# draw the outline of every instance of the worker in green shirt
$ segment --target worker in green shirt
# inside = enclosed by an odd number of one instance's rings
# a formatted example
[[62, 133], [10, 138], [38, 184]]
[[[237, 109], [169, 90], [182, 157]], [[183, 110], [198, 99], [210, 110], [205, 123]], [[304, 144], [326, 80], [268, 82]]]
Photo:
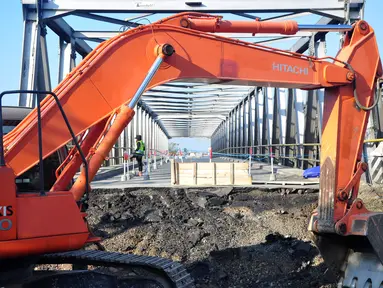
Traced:
[[136, 142], [136, 149], [132, 157], [137, 159], [139, 171], [139, 176], [142, 176], [143, 164], [142, 159], [145, 154], [145, 144], [142, 140], [142, 136], [141, 135], [137, 135], [135, 138]]

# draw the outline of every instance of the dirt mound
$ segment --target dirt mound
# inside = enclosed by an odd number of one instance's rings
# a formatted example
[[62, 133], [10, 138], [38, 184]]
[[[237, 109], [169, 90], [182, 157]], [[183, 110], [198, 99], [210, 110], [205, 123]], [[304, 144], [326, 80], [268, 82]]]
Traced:
[[217, 188], [213, 189], [181, 189], [157, 188], [155, 189], [132, 189], [94, 190], [90, 198], [88, 213], [88, 219], [95, 234], [104, 238], [103, 244], [108, 251], [113, 251], [165, 257], [182, 262], [189, 270], [196, 281], [197, 287], [331, 287], [335, 280], [329, 273], [317, 251], [308, 238], [307, 223], [310, 214], [317, 202], [317, 194], [293, 194], [283, 196], [278, 193], [263, 192], [250, 189]]

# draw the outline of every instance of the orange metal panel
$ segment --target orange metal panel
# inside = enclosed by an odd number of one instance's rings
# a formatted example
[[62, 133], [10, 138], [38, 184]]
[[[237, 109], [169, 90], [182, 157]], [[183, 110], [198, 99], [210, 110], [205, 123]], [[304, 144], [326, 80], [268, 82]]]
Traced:
[[82, 248], [88, 238], [88, 233], [81, 233], [79, 234], [73, 234], [57, 236], [52, 236], [39, 238], [27, 239], [21, 239], [13, 241], [2, 241], [0, 247], [0, 258], [10, 258], [28, 256], [41, 254], [45, 253], [62, 252], [68, 251], [75, 250]]
[[88, 229], [79, 209], [70, 192], [64, 192], [58, 193], [54, 192], [50, 192], [45, 196], [40, 196], [37, 194], [17, 198], [17, 209], [18, 213], [17, 230], [17, 239], [23, 239], [45, 237], [70, 234], [84, 233], [88, 233]]
[[[106, 115], [110, 112], [110, 107], [102, 96], [97, 90], [89, 79], [83, 78], [74, 88], [70, 89], [66, 92], [65, 97], [61, 99], [61, 103], [71, 125], [73, 130], [77, 134], [98, 122]], [[38, 146], [37, 117], [25, 129], [17, 127], [15, 129], [21, 129], [20, 133], [15, 138], [11, 145], [8, 146], [8, 151], [6, 155], [6, 162], [15, 172], [15, 174], [19, 174], [29, 168], [38, 161]], [[56, 104], [52, 102], [50, 109], [45, 109], [42, 113], [43, 148], [44, 154], [49, 155], [68, 142], [71, 137], [63, 119]]]
[[17, 215], [18, 211], [16, 203], [15, 176], [11, 168], [5, 167], [0, 167], [0, 181], [1, 185], [0, 200], [0, 241], [16, 239], [17, 227], [17, 220], [19, 220]]

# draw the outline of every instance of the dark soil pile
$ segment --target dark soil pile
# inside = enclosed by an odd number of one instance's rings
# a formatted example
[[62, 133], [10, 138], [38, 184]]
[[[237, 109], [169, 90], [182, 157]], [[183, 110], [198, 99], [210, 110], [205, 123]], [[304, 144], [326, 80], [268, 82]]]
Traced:
[[193, 189], [162, 188], [150, 189], [124, 189], [94, 190], [90, 198], [88, 213], [88, 219], [95, 234], [105, 239], [102, 243], [108, 251], [113, 251], [165, 257], [182, 262], [193, 276], [198, 287], [335, 287], [335, 278], [329, 271], [309, 239], [307, 228], [307, 221], [317, 202], [318, 193], [280, 195], [275, 192], [263, 192], [250, 189], [227, 188]]

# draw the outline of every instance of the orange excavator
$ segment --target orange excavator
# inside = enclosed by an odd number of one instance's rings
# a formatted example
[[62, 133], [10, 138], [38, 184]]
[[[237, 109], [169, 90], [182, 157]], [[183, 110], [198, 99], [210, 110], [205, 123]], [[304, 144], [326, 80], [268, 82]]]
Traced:
[[[17, 285], [24, 287], [41, 287], [54, 282], [57, 287], [65, 287], [70, 278], [71, 287], [89, 287], [76, 280], [80, 274], [92, 282], [93, 287], [125, 287], [119, 281], [127, 281], [129, 287], [189, 287], [193, 287], [193, 280], [181, 264], [162, 258], [83, 249], [86, 244], [99, 243], [100, 239], [90, 232], [86, 219], [87, 200], [91, 195], [89, 183], [95, 175], [123, 130], [134, 116], [134, 107], [144, 91], [168, 81], [196, 82], [281, 87], [310, 90], [325, 88], [321, 156], [321, 167], [319, 203], [310, 220], [309, 230], [315, 237], [316, 244], [327, 263], [341, 272], [340, 287], [381, 287], [383, 279], [383, 214], [368, 211], [358, 194], [361, 174], [368, 168], [361, 158], [363, 141], [370, 111], [378, 101], [382, 67], [373, 28], [362, 19], [352, 25], [315, 27], [299, 25], [295, 22], [227, 21], [218, 16], [199, 13], [181, 13], [149, 25], [138, 26], [102, 43], [87, 56], [53, 91], [22, 91], [38, 95], [37, 107], [9, 133], [5, 136], [0, 131], [0, 177], [3, 188], [0, 197], [0, 286]], [[218, 36], [216, 32], [295, 34], [304, 29], [339, 30], [345, 33], [343, 45], [336, 57], [317, 58]], [[49, 188], [44, 183], [44, 162], [71, 140], [75, 145], [53, 175], [55, 180]], [[15, 180], [37, 166], [40, 188], [36, 191], [21, 190]], [[84, 266], [113, 266], [131, 271], [124, 280], [107, 273], [84, 272]], [[72, 263], [76, 269], [63, 275], [58, 271], [44, 273], [32, 269], [38, 264], [53, 264]], [[74, 174], [81, 168], [80, 176], [73, 182]], [[20, 91], [6, 91], [3, 95]]]

